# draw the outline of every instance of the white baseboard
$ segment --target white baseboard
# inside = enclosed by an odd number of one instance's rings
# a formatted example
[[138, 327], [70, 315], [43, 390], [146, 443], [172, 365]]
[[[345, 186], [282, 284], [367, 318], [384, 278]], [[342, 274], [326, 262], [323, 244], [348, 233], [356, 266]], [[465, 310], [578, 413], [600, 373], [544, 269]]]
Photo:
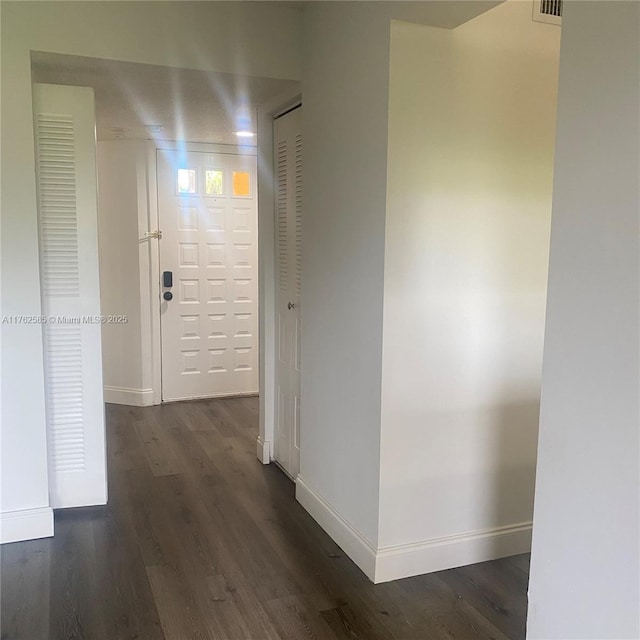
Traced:
[[133, 406], [151, 406], [154, 404], [153, 389], [136, 389], [108, 386], [104, 386], [104, 402], [109, 403]]
[[376, 555], [375, 584], [398, 579], [462, 566], [527, 552], [531, 551], [531, 542], [532, 522], [525, 522], [508, 526], [433, 539], [411, 544], [379, 548]]
[[485, 530], [453, 535], [409, 544], [377, 548], [338, 513], [299, 476], [296, 481], [296, 499], [323, 529], [347, 554], [372, 582], [379, 583], [443, 570], [528, 552], [531, 548], [532, 522], [526, 522]]
[[214, 393], [209, 393], [205, 395], [193, 396], [174, 398], [164, 398], [161, 403], [185, 402], [198, 400], [215, 399], [236, 399], [258, 397], [258, 392], [252, 392], [236, 392]]
[[329, 535], [345, 552], [365, 574], [372, 582], [375, 576], [376, 556], [376, 549], [368, 540], [326, 502], [323, 498], [307, 485], [302, 477], [298, 476], [296, 480], [296, 499]]
[[53, 536], [54, 531], [53, 510], [49, 507], [30, 509], [0, 513], [0, 544], [22, 541]]
[[259, 461], [263, 464], [270, 464], [271, 460], [271, 443], [268, 441], [263, 441], [259, 436], [257, 439], [257, 457]]

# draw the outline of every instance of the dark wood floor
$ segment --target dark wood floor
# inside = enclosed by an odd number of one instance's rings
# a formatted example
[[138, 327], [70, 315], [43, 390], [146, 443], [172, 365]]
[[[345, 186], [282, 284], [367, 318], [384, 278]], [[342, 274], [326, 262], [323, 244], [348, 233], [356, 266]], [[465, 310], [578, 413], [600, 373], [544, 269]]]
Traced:
[[294, 486], [274, 465], [263, 466], [254, 458], [257, 429], [257, 398], [191, 402], [147, 408], [107, 405], [109, 480], [109, 506], [56, 512], [55, 538], [7, 545], [2, 548], [2, 640], [248, 640], [361, 640], [524, 639], [529, 556], [520, 556], [374, 586], [355, 566], [294, 500]]

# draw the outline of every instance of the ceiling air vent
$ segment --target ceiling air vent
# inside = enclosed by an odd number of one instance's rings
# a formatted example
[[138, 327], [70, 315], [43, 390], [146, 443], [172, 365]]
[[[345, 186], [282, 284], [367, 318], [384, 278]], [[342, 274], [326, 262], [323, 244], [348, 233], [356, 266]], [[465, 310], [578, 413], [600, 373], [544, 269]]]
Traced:
[[562, 16], [563, 4], [563, 0], [533, 0], [533, 20], [539, 22], [551, 24], [560, 25]]

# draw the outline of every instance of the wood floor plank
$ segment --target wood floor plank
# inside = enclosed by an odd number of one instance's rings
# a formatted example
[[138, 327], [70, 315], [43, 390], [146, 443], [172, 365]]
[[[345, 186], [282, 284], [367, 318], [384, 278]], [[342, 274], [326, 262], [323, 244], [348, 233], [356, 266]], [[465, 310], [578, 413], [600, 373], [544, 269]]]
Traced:
[[369, 619], [364, 618], [352, 605], [343, 605], [342, 606], [321, 612], [321, 616], [327, 623], [339, 640], [393, 640], [393, 636], [382, 626], [374, 626]]
[[157, 607], [166, 640], [217, 640], [213, 631], [208, 627], [196, 602], [195, 594], [190, 591], [186, 578], [176, 566], [164, 565], [148, 567], [146, 570]]
[[248, 402], [251, 398], [238, 397], [227, 400], [227, 406], [232, 415], [236, 416], [236, 424], [242, 429], [251, 430], [252, 434], [258, 429], [259, 417], [258, 411], [254, 407], [256, 402]]
[[[15, 543], [4, 545], [0, 552], [2, 556], [2, 588], [0, 592], [0, 619], [2, 623], [2, 640], [15, 640], [22, 639], [45, 640], [49, 638], [49, 611], [50, 549], [51, 540], [36, 540], [23, 543]], [[36, 611], [37, 615], [32, 614]]]
[[528, 579], [530, 567], [530, 554], [521, 554], [504, 559], [509, 561], [509, 563], [520, 570], [523, 574], [528, 582]]
[[231, 638], [239, 640], [248, 640], [252, 638], [252, 633], [249, 627], [248, 622], [239, 609], [233, 595], [234, 588], [224, 575], [210, 576], [206, 581], [206, 587], [198, 592], [203, 603], [201, 608], [206, 610], [219, 637], [226, 639]]
[[171, 414], [162, 407], [150, 407], [149, 419], [134, 420], [133, 425], [143, 445], [143, 451], [155, 476], [170, 475], [184, 472], [184, 467], [178, 459], [170, 443], [166, 432]]
[[483, 616], [512, 640], [524, 639], [526, 634], [525, 624], [526, 618], [526, 591], [520, 582], [515, 580], [505, 572], [500, 570], [490, 563], [481, 563], [451, 570], [440, 574], [440, 579], [455, 590], [461, 598], [467, 602]]
[[289, 529], [294, 527], [290, 520], [282, 518], [274, 505], [262, 503], [262, 508], [258, 508], [255, 497], [241, 492], [237, 498], [269, 544], [272, 552], [276, 554], [278, 560], [288, 571], [304, 593], [318, 610], [322, 610], [337, 606], [341, 603], [340, 597], [323, 581], [319, 577], [321, 567], [310, 562], [301, 562], [300, 558], [308, 555], [308, 548], [301, 544], [298, 537], [289, 535]]
[[166, 432], [166, 437], [174, 453], [178, 463], [185, 473], [190, 475], [196, 480], [205, 475], [215, 475], [218, 470], [207, 453], [199, 443], [196, 434], [189, 428], [189, 422], [182, 417], [176, 407], [172, 407], [171, 411], [175, 413], [175, 422]]
[[[404, 627], [403, 635], [409, 640], [419, 640], [425, 636], [436, 640], [454, 640], [458, 638], [476, 638], [480, 640], [509, 640], [506, 636], [461, 596], [440, 579], [441, 574], [437, 573], [398, 581], [388, 584], [387, 597], [399, 606], [402, 611], [407, 612], [407, 621], [410, 625]], [[399, 629], [400, 624], [396, 623]]]
[[107, 404], [106, 409], [106, 420], [109, 426], [109, 437], [107, 441], [109, 465], [108, 470], [113, 475], [122, 471], [142, 468], [149, 465], [141, 447], [137, 432], [132, 426], [133, 422], [131, 408], [126, 406]]
[[226, 575], [224, 577], [227, 592], [231, 595], [248, 634], [248, 639], [253, 640], [258, 638], [266, 640], [280, 640], [280, 634], [274, 626], [269, 615], [251, 584], [247, 584], [243, 581], [235, 580], [230, 580]]
[[261, 600], [274, 599], [296, 594], [300, 592], [300, 588], [286, 568], [278, 560], [268, 542], [262, 535], [260, 530], [246, 513], [234, 503], [217, 501], [216, 505], [205, 501], [213, 518], [221, 532], [232, 546], [238, 570], [253, 587]]
[[94, 561], [96, 554], [94, 535], [94, 524], [102, 519], [102, 508], [90, 508], [82, 513], [78, 510], [69, 510], [56, 513], [55, 521], [56, 535], [52, 540], [52, 546], [50, 581], [50, 633], [53, 638], [62, 638], [70, 640], [84, 640], [89, 636], [94, 640], [108, 640], [104, 626], [104, 618], [99, 608], [94, 605], [101, 600], [101, 585], [95, 571]]
[[108, 507], [101, 526], [94, 527], [95, 548], [103, 551], [96, 555], [93, 567], [100, 589], [100, 610], [103, 615], [103, 620], [106, 636], [109, 640], [128, 640], [135, 638], [150, 640], [165, 640], [155, 603], [145, 571], [144, 565], [135, 539], [115, 516], [111, 507]]
[[255, 457], [259, 401], [258, 397], [176, 403], [154, 407], [107, 406], [109, 505], [99, 508], [57, 511], [54, 539], [12, 544], [2, 548], [1, 640], [520, 640], [524, 638], [529, 555], [524, 555], [374, 586], [296, 501], [293, 483], [274, 465], [261, 465]]
[[188, 479], [183, 476], [171, 476], [156, 480], [163, 485], [160, 489], [163, 496], [163, 503], [165, 522], [160, 537], [160, 544], [166, 549], [165, 556], [170, 558], [170, 562], [179, 562], [184, 571], [189, 575], [195, 574], [203, 579], [234, 569], [236, 564], [232, 549], [228, 546], [226, 532], [220, 531], [216, 536], [210, 533], [219, 527], [200, 499], [200, 495], [197, 490], [190, 486]]
[[125, 508], [143, 561], [145, 566], [156, 566], [170, 563], [171, 548], [167, 550], [163, 546], [161, 539], [166, 532], [168, 518], [153, 483], [153, 477], [149, 470], [136, 470], [127, 472], [126, 476], [127, 504]]
[[225, 403], [214, 400], [203, 401], [201, 407], [203, 412], [212, 422], [219, 433], [225, 437], [232, 438], [236, 436], [236, 420], [227, 408]]
[[301, 596], [290, 596], [283, 598], [272, 600], [266, 603], [267, 609], [272, 617], [272, 621], [280, 636], [283, 640], [337, 640], [337, 636], [333, 632], [320, 613], [312, 609]]

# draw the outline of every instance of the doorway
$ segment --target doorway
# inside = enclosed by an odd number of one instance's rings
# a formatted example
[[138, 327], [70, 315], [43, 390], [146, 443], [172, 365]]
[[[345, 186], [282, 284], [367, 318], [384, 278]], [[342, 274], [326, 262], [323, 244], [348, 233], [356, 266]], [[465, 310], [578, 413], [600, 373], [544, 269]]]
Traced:
[[[265, 263], [264, 243], [260, 249], [262, 264], [258, 270], [258, 238], [273, 244], [273, 232], [257, 228], [258, 173], [257, 169], [258, 141], [256, 118], [257, 109], [299, 86], [296, 81], [175, 68], [40, 52], [32, 55], [32, 70], [34, 81], [95, 88], [99, 183], [99, 252], [102, 313], [125, 316], [124, 324], [102, 326], [104, 398], [109, 403], [146, 406], [173, 399], [263, 392], [256, 381], [265, 377], [259, 349], [274, 351], [270, 339], [259, 339], [258, 308], [273, 319], [271, 296], [258, 291], [258, 278], [272, 278], [274, 266]], [[168, 243], [154, 237], [158, 230], [168, 233], [159, 220], [160, 205], [157, 185], [158, 149], [173, 151], [179, 165], [192, 152], [202, 152], [201, 170], [216, 171], [214, 156], [228, 163], [233, 156], [241, 156], [236, 167], [226, 164], [229, 181], [226, 189], [234, 209], [253, 206], [253, 240], [237, 239], [242, 230], [231, 231], [239, 245], [253, 243], [253, 265], [246, 259], [247, 247], [230, 248], [235, 255], [225, 255], [230, 285], [246, 292], [230, 290], [230, 307], [248, 307], [246, 300], [236, 305], [233, 297], [246, 298], [250, 286], [254, 308], [253, 319], [240, 311], [232, 312], [231, 338], [233, 354], [246, 359], [226, 365], [203, 363], [202, 368], [233, 368], [234, 378], [247, 378], [242, 386], [228, 384], [205, 390], [164, 394], [162, 380], [161, 306], [166, 289], [160, 286], [162, 271], [173, 271], [177, 283], [177, 262], [172, 270], [161, 265], [160, 252]], [[233, 195], [233, 172], [249, 172], [249, 196]], [[204, 251], [224, 243], [213, 240], [198, 241], [198, 260], [207, 260]], [[254, 271], [247, 279], [237, 275], [242, 269], [227, 265], [234, 258]], [[268, 219], [271, 202], [260, 192], [261, 204], [268, 210], [261, 225]], [[206, 194], [201, 197], [210, 205], [223, 194]], [[259, 179], [263, 182], [270, 171], [263, 162]], [[219, 356], [213, 346], [204, 348], [209, 357]], [[271, 130], [262, 132], [260, 138], [272, 138]], [[222, 278], [203, 276], [206, 284]], [[176, 301], [179, 293], [175, 286], [170, 291]], [[247, 345], [246, 335], [251, 332], [253, 344]], [[236, 189], [242, 188], [242, 175], [236, 181]], [[198, 187], [206, 188], [204, 173]], [[224, 271], [221, 264], [209, 271]], [[183, 193], [182, 201], [195, 199]], [[241, 280], [253, 281], [247, 288]], [[179, 243], [194, 244], [183, 238]], [[181, 376], [196, 378], [196, 373]], [[209, 159], [213, 165], [204, 169]]]
[[[98, 198], [98, 243], [87, 260], [99, 270], [100, 282], [92, 291], [102, 298], [98, 313], [121, 321], [96, 326], [96, 354], [102, 345], [102, 363], [92, 355], [90, 379], [97, 392], [84, 398], [88, 408], [102, 415], [104, 402], [133, 406], [146, 406], [166, 401], [254, 394], [259, 392], [258, 245], [257, 213], [258, 179], [255, 117], [258, 106], [296, 85], [291, 81], [242, 77], [37, 52], [32, 59], [33, 81], [94, 88], [96, 110], [92, 132], [97, 132]], [[156, 181], [162, 171], [169, 172], [165, 194]], [[161, 338], [173, 335], [173, 352]], [[164, 286], [163, 272], [171, 272], [170, 286]], [[90, 499], [75, 504], [94, 504], [102, 500]], [[253, 139], [236, 136], [251, 131]], [[171, 382], [167, 368], [173, 369], [174, 378]], [[165, 238], [156, 237], [161, 229]], [[182, 300], [186, 305], [170, 304]]]

